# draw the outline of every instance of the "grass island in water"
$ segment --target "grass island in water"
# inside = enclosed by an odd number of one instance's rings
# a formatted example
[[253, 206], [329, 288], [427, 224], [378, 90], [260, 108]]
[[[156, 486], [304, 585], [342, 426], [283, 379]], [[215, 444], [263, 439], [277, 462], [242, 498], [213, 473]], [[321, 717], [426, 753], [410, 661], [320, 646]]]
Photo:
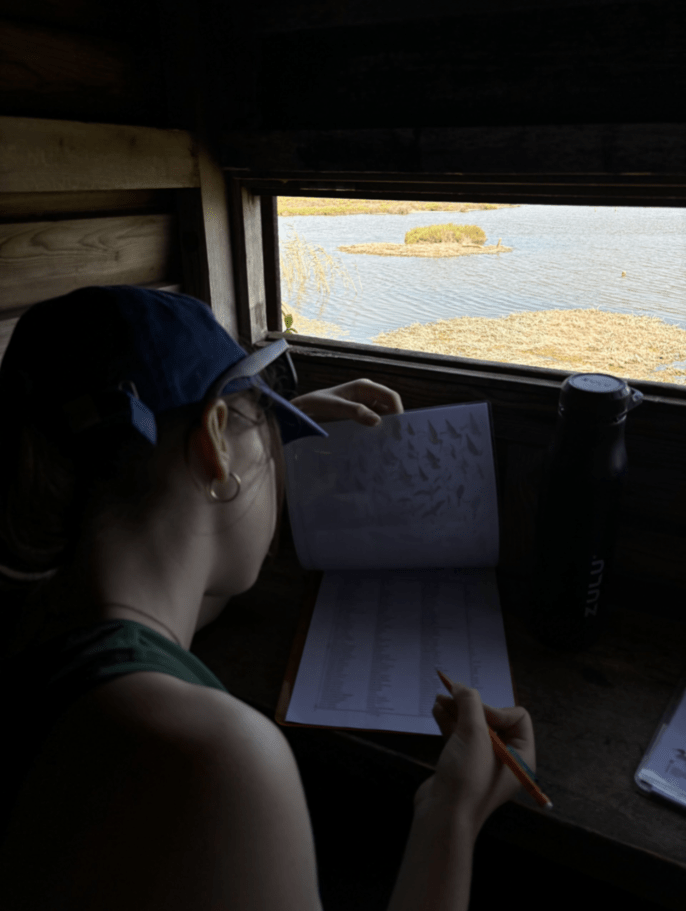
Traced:
[[[367, 343], [385, 347], [449, 355], [484, 361], [543, 367], [566, 371], [607, 373], [624, 379], [686, 384], [686, 370], [676, 365], [686, 361], [686, 330], [667, 323], [662, 318], [603, 311], [597, 308], [576, 308], [514, 313], [498, 318], [467, 316], [436, 320], [425, 324], [415, 323], [370, 338]], [[312, 278], [322, 296], [321, 314], [332, 282], [338, 277], [357, 295], [357, 288], [344, 267], [319, 246], [305, 243], [296, 235], [281, 247], [286, 254], [281, 263], [283, 301], [293, 318], [292, 328], [301, 335], [345, 340], [349, 332], [341, 325], [303, 316], [299, 311], [305, 300], [312, 300], [309, 285]], [[287, 199], [279, 197], [279, 214], [357, 214], [361, 212], [399, 214], [398, 207], [403, 206], [403, 214], [417, 210], [464, 211], [505, 207], [487, 204], [403, 202], [348, 200]], [[377, 246], [445, 249], [455, 246], [467, 251], [469, 243], [409, 243]], [[506, 252], [499, 242], [494, 248], [481, 248], [480, 252]], [[287, 207], [292, 202], [301, 206], [297, 212]]]

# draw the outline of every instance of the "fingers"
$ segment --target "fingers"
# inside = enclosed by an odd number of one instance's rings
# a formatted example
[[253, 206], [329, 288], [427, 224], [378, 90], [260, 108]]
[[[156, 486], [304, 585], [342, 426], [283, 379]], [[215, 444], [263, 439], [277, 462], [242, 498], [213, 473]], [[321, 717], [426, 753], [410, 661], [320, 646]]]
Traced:
[[497, 730], [505, 730], [519, 725], [525, 718], [528, 713], [526, 709], [522, 706], [509, 707], [497, 709], [490, 707], [486, 707], [486, 717], [490, 726]]
[[[485, 715], [488, 725], [496, 731], [504, 731], [520, 724], [527, 713], [526, 709], [522, 706], [518, 706], [503, 708], [495, 708], [481, 702], [481, 707]], [[444, 694], [437, 694], [436, 700], [448, 717], [454, 720], [458, 718], [458, 699], [469, 698], [467, 694], [471, 692], [476, 694], [480, 699], [480, 695], [476, 689], [472, 690], [461, 684], [456, 684], [456, 693], [455, 698]]]
[[432, 709], [432, 714], [439, 727], [441, 733], [446, 739], [449, 738], [455, 729], [457, 719], [439, 703], [435, 703]]
[[357, 419], [361, 422], [371, 426], [375, 426], [381, 423], [381, 417], [372, 410], [361, 405], [357, 410]]
[[363, 378], [344, 385], [352, 386], [355, 399], [364, 403], [374, 410], [380, 410], [386, 413], [403, 414], [404, 410], [401, 397], [398, 393], [388, 387], [365, 378]]

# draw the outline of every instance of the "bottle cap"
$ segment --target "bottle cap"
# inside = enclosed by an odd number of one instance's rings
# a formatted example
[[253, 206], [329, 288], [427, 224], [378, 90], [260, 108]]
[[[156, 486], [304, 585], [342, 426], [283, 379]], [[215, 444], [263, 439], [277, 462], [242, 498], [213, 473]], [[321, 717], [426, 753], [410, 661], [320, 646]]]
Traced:
[[585, 416], [600, 421], [616, 422], [624, 418], [627, 412], [638, 406], [644, 399], [643, 393], [630, 387], [624, 380], [607, 374], [588, 373], [586, 374], [575, 374], [567, 378], [562, 385], [558, 405], [558, 413], [566, 416], [570, 414]]

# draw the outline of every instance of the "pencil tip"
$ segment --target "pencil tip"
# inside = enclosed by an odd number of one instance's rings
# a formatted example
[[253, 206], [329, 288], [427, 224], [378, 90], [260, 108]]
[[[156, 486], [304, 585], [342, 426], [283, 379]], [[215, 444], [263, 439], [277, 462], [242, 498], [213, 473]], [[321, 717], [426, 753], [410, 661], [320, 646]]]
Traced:
[[545, 804], [545, 809], [549, 810], [553, 808], [553, 806], [552, 802], [549, 802]]

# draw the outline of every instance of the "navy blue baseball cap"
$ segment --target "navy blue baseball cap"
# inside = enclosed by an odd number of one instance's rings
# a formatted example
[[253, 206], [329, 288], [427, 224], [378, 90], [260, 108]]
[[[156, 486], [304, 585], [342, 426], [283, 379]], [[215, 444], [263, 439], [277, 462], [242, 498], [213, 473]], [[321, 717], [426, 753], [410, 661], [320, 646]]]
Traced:
[[32, 413], [61, 438], [72, 440], [91, 426], [124, 422], [129, 424], [154, 445], [157, 441], [156, 416], [175, 408], [258, 387], [269, 399], [280, 428], [283, 445], [308, 435], [329, 436], [326, 431], [269, 386], [258, 374], [289, 350], [284, 338], [249, 354], [226, 331], [207, 304], [188, 295], [128, 285], [86, 287], [33, 305], [18, 319], [0, 366], [0, 386], [4, 399], [27, 405], [30, 398], [41, 407]]

